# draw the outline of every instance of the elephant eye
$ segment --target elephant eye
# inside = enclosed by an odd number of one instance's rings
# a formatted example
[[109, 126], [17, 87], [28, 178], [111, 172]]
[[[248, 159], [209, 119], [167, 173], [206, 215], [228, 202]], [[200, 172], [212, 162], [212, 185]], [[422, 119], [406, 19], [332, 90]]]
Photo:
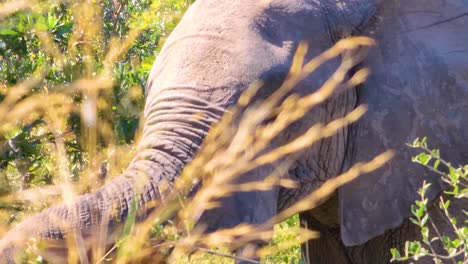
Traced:
[[258, 15], [253, 19], [253, 29], [265, 40], [273, 45], [281, 47], [284, 43], [294, 41], [296, 42], [305, 39], [312, 32], [317, 33], [317, 27], [323, 28], [323, 22], [320, 22], [318, 8], [308, 4], [307, 9], [300, 5], [294, 5], [281, 2], [279, 3], [271, 3]]

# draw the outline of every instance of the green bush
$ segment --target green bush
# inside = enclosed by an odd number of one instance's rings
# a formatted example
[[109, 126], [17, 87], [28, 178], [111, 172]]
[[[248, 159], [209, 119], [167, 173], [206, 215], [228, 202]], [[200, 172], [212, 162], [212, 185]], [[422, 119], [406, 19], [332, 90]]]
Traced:
[[[99, 106], [99, 118], [109, 124], [116, 144], [132, 143], [138, 127], [139, 116], [144, 104], [143, 94], [150, 68], [159, 51], [161, 42], [176, 25], [182, 14], [192, 1], [184, 0], [158, 1], [121, 1], [102, 0], [89, 3], [73, 3], [50, 1], [44, 1], [39, 4], [31, 1], [32, 7], [0, 19], [0, 103], [13, 88], [29, 78], [36, 75], [43, 77], [40, 81], [31, 86], [27, 96], [60, 92], [73, 93], [72, 99], [79, 104], [88, 95], [65, 86], [82, 78], [90, 78], [102, 73], [108, 49], [116, 40], [127, 38], [132, 29], [137, 29], [139, 35], [124, 54], [116, 60], [112, 70], [113, 83], [110, 91], [101, 91], [99, 95], [109, 105]], [[96, 139], [93, 146], [86, 146], [89, 142], [86, 133], [79, 111], [68, 112], [66, 129], [58, 135], [49, 132], [50, 126], [43, 116], [39, 116], [28, 123], [22, 120], [9, 127], [0, 130], [0, 177], [4, 178], [1, 192], [5, 193], [45, 184], [52, 184], [56, 171], [50, 143], [54, 144], [55, 137], [64, 136], [69, 167], [74, 181], [89, 165], [89, 156], [93, 152], [105, 150], [111, 142], [105, 140], [105, 136]], [[86, 32], [80, 33], [75, 31], [86, 26]], [[158, 8], [160, 17], [152, 14]]]
[[[403, 254], [399, 252], [396, 248], [391, 248], [392, 261], [403, 261], [412, 260], [417, 261], [424, 257], [431, 257], [435, 263], [444, 263], [448, 261], [461, 264], [468, 262], [468, 227], [465, 222], [457, 224], [457, 220], [450, 211], [450, 199], [466, 199], [468, 194], [468, 165], [462, 166], [456, 168], [446, 161], [441, 158], [439, 149], [429, 149], [426, 138], [415, 140], [410, 146], [423, 151], [418, 155], [413, 157], [412, 161], [422, 165], [428, 169], [440, 175], [443, 181], [449, 185], [449, 190], [444, 192], [449, 197], [449, 201], [441, 197], [438, 206], [443, 212], [448, 222], [452, 225], [454, 237], [448, 234], [440, 233], [437, 228], [437, 224], [432, 221], [430, 214], [428, 210], [430, 203], [426, 197], [426, 193], [431, 185], [425, 182], [419, 192], [420, 197], [411, 208], [412, 217], [410, 219], [411, 222], [419, 227], [422, 241], [406, 241]], [[434, 248], [434, 243], [443, 243], [444, 253], [437, 252]], [[431, 233], [430, 224], [435, 231]], [[467, 211], [463, 211], [464, 215], [468, 215]]]

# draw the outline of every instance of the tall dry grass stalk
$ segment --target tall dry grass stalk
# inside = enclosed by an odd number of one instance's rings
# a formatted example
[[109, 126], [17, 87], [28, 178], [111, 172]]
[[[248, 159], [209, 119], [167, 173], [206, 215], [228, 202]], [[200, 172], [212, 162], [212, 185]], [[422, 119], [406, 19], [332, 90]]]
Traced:
[[[308, 47], [304, 44], [299, 45], [288, 76], [282, 86], [266, 99], [252, 105], [252, 100], [262, 86], [261, 82], [254, 84], [242, 95], [237, 104], [210, 131], [196, 157], [186, 167], [174, 183], [163, 183], [160, 189], [164, 198], [151, 204], [156, 210], [144, 221], [136, 223], [137, 212], [131, 213], [124, 227], [123, 235], [111, 250], [106, 250], [104, 241], [108, 231], [103, 227], [91, 242], [82, 240], [79, 234], [66, 240], [70, 249], [67, 262], [72, 263], [85, 262], [102, 263], [111, 257], [116, 263], [141, 262], [151, 258], [153, 262], [163, 260], [175, 263], [198, 251], [233, 258], [232, 254], [216, 253], [211, 248], [222, 246], [232, 250], [253, 241], [271, 239], [274, 224], [297, 213], [316, 207], [340, 186], [353, 180], [360, 174], [374, 170], [390, 159], [392, 154], [387, 151], [366, 164], [357, 164], [348, 171], [328, 181], [318, 189], [265, 223], [258, 226], [244, 224], [210, 233], [195, 224], [204, 211], [219, 205], [217, 200], [238, 191], [267, 190], [277, 186], [295, 188], [297, 182], [281, 177], [287, 166], [282, 160], [311, 146], [360, 118], [365, 112], [366, 106], [360, 106], [348, 114], [327, 124], [314, 124], [305, 133], [281, 146], [269, 150], [271, 143], [282, 132], [316, 106], [324, 102], [336, 93], [356, 86], [365, 81], [369, 73], [367, 69], [358, 70], [351, 78], [347, 78], [349, 72], [364, 56], [363, 49], [374, 44], [370, 38], [358, 37], [343, 40], [312, 60], [304, 62]], [[59, 189], [65, 203], [72, 203], [81, 190], [89, 190], [96, 181], [96, 170], [102, 157], [97, 146], [97, 137], [104, 134], [114, 156], [106, 158], [113, 161], [111, 174], [117, 174], [124, 169], [129, 158], [128, 151], [118, 146], [112, 136], [111, 123], [97, 114], [110, 106], [106, 101], [114, 84], [112, 73], [117, 62], [123, 57], [144, 28], [137, 27], [130, 30], [127, 35], [119, 39], [112, 39], [106, 47], [102, 42], [102, 20], [100, 8], [94, 1], [68, 1], [73, 10], [75, 26], [67, 50], [62, 50], [54, 43], [52, 34], [38, 27], [35, 33], [43, 46], [43, 50], [59, 68], [65, 67], [79, 55], [83, 56], [84, 71], [81, 78], [71, 83], [46, 88], [46, 92], [34, 92], [32, 88], [41, 86], [45, 75], [45, 69], [39, 69], [29, 78], [15, 86], [4, 88], [6, 96], [0, 105], [0, 133], [38, 118], [44, 119], [45, 123], [38, 135], [48, 132], [53, 134], [54, 141], [50, 143], [56, 162], [56, 188], [49, 189], [56, 196]], [[90, 158], [90, 168], [81, 177], [82, 181], [77, 185], [72, 184], [64, 143], [66, 137], [75, 136], [67, 133], [67, 116], [72, 112], [80, 112], [85, 125], [83, 133], [87, 152]], [[294, 94], [287, 96], [298, 83], [328, 61], [341, 55], [342, 63], [317, 92], [301, 97]], [[276, 172], [261, 181], [236, 184], [237, 177], [261, 166], [280, 162]], [[0, 7], [0, 16], [7, 16], [19, 10], [29, 9], [40, 13], [45, 7], [42, 1], [18, 1], [4, 2]], [[296, 233], [301, 242], [317, 237], [319, 233], [299, 228]], [[289, 245], [276, 247], [269, 246], [259, 250], [255, 249], [253, 255], [262, 257]], [[49, 192], [28, 190], [27, 199], [44, 199]], [[147, 12], [146, 17], [157, 12], [164, 1], [155, 1]], [[103, 57], [101, 70], [97, 73], [94, 59], [97, 55]], [[85, 243], [93, 243], [93, 259], [87, 259], [86, 250], [90, 246]], [[79, 93], [84, 100], [78, 105], [73, 98]], [[37, 246], [32, 242], [30, 249], [34, 253]], [[189, 194], [201, 184], [200, 190], [193, 194]], [[115, 156], [127, 157], [116, 162]], [[161, 227], [162, 231], [155, 233], [155, 227]], [[15, 196], [22, 198], [25, 193], [20, 193]], [[140, 187], [147, 183], [143, 178]]]

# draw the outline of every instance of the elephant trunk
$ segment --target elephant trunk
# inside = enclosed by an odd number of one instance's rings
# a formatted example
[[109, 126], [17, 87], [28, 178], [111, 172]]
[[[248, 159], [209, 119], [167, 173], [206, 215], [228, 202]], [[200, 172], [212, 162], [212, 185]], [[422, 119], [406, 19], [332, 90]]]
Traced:
[[148, 96], [145, 111], [145, 120], [142, 138], [138, 145], [137, 154], [128, 167], [122, 174], [95, 192], [81, 196], [71, 204], [62, 204], [51, 208], [33, 216], [19, 224], [6, 234], [0, 242], [1, 262], [12, 262], [15, 253], [24, 250], [27, 239], [33, 237], [61, 240], [68, 236], [81, 240], [88, 246], [91, 235], [96, 235], [97, 228], [102, 227], [107, 228], [107, 233], [112, 233], [120, 223], [124, 222], [128, 216], [132, 203], [137, 205], [139, 215], [148, 215], [149, 211], [148, 202], [161, 199], [161, 193], [159, 189], [163, 181], [169, 184], [173, 182], [187, 162], [191, 160], [198, 149], [211, 124], [219, 119], [223, 115], [224, 110], [201, 99], [184, 95], [176, 95], [168, 93], [161, 93], [156, 96]]

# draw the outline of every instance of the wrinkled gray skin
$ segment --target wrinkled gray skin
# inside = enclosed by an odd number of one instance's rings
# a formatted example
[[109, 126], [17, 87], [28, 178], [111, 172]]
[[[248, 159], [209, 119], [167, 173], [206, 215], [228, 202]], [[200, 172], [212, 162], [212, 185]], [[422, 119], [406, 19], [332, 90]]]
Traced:
[[[369, 111], [358, 123], [317, 144], [300, 155], [286, 175], [300, 183], [298, 189], [276, 189], [266, 192], [238, 193], [223, 200], [223, 206], [204, 215], [201, 220], [214, 229], [236, 225], [242, 222], [261, 223], [358, 161], [366, 161], [387, 149], [395, 149], [398, 155], [383, 168], [341, 188], [324, 207], [301, 214], [301, 220], [310, 227], [320, 228], [326, 236], [309, 245], [317, 263], [387, 263], [389, 246], [401, 246], [402, 240], [416, 232], [403, 220], [409, 216], [409, 206], [417, 197], [416, 191], [424, 181], [433, 182], [429, 198], [433, 198], [442, 188], [436, 176], [410, 162], [411, 150], [403, 145], [417, 137], [428, 136], [432, 147], [442, 148], [442, 155], [456, 165], [468, 161], [468, 28], [468, 4], [461, 0], [425, 0], [423, 6], [419, 1], [377, 0], [283, 0], [264, 1], [252, 0], [198, 0], [187, 12], [167, 41], [153, 68], [149, 79], [143, 136], [138, 146], [137, 155], [123, 174], [95, 193], [83, 195], [73, 207], [59, 205], [34, 216], [17, 226], [4, 237], [0, 245], [6, 247], [20, 234], [30, 237], [36, 235], [51, 239], [61, 239], [71, 231], [58, 228], [57, 219], [66, 219], [86, 240], [97, 225], [108, 225], [113, 228], [126, 218], [132, 198], [136, 196], [142, 212], [149, 201], [160, 199], [159, 187], [162, 181], [172, 182], [187, 162], [192, 159], [212, 123], [217, 121], [228, 107], [233, 105], [244, 90], [257, 79], [264, 79], [268, 85], [261, 91], [265, 97], [280, 85], [290, 65], [297, 44], [304, 39], [310, 44], [308, 58], [321, 53], [342, 37], [353, 35], [370, 35], [379, 42], [363, 65], [371, 67], [373, 73], [368, 82], [354, 90], [342, 93], [316, 108], [271, 144], [276, 145], [294, 137], [312, 123], [329, 121], [342, 116], [362, 103], [369, 105]], [[338, 64], [337, 60], [329, 63], [300, 84], [295, 91], [301, 95], [312, 92], [329, 77]], [[256, 170], [246, 175], [246, 179], [261, 179], [272, 171], [274, 165]], [[149, 174], [150, 182], [141, 193], [136, 191], [134, 181]], [[118, 204], [116, 219], [101, 223], [113, 204]], [[10, 259], [12, 250], [4, 250], [3, 256]], [[193, 114], [204, 114], [202, 119], [193, 119]], [[45, 224], [45, 228], [36, 228], [38, 222]], [[382, 252], [370, 254], [377, 249]]]

